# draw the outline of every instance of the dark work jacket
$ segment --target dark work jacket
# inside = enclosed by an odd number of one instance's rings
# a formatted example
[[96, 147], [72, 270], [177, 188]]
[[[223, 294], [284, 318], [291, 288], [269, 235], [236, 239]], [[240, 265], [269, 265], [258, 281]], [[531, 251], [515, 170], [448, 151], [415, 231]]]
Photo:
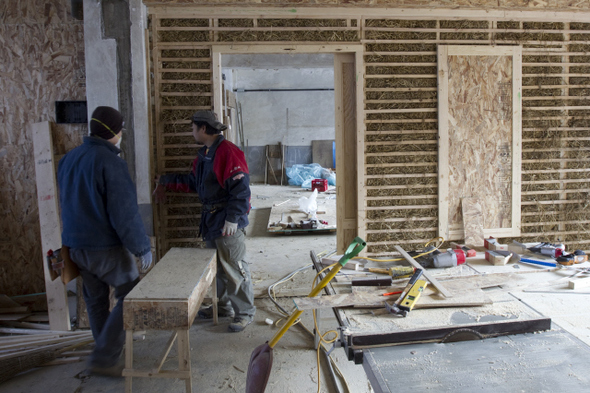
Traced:
[[150, 242], [147, 236], [138, 209], [135, 187], [130, 177], [126, 162], [118, 156], [120, 150], [108, 141], [97, 137], [85, 136], [82, 144], [69, 152], [60, 160], [58, 168], [58, 182], [60, 194], [61, 215], [63, 224], [62, 235], [62, 244], [72, 248], [91, 250], [104, 250], [123, 245], [136, 256], [145, 255], [150, 249]]
[[185, 192], [197, 192], [203, 205], [201, 215], [201, 233], [204, 240], [212, 240], [221, 236], [223, 227], [226, 220], [238, 224], [238, 228], [244, 228], [249, 224], [248, 215], [250, 208], [250, 200], [249, 173], [244, 154], [236, 145], [226, 140], [221, 134], [209, 149], [205, 146], [198, 150], [198, 154], [192, 165], [192, 171], [188, 174], [169, 174], [160, 176], [160, 184], [165, 185], [167, 190]]

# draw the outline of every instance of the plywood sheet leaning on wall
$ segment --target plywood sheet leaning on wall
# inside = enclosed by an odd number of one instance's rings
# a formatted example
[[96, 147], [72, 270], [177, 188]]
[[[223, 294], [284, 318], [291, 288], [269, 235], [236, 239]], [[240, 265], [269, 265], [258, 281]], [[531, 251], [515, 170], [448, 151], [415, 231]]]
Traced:
[[439, 49], [439, 124], [440, 136], [439, 159], [439, 235], [449, 240], [464, 239], [464, 232], [461, 202], [462, 198], [477, 198], [482, 207], [484, 235], [501, 237], [520, 236], [520, 158], [521, 153], [520, 134], [520, 60], [521, 52], [519, 47], [442, 46]]

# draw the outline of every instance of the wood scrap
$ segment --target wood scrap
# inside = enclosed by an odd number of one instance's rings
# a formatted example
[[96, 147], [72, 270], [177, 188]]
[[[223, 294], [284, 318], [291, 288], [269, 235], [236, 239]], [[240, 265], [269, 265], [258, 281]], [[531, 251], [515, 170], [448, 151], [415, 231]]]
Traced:
[[484, 239], [483, 216], [482, 207], [478, 198], [461, 198], [464, 233], [465, 244], [477, 247], [480, 247], [484, 245]]
[[[392, 288], [375, 290], [371, 287], [355, 287], [353, 293], [337, 295], [331, 295], [312, 298], [295, 298], [294, 303], [299, 310], [321, 309], [323, 308], [346, 307], [365, 308], [384, 307], [384, 302], [395, 300], [398, 296], [383, 296], [383, 293], [404, 289], [402, 288]], [[451, 298], [445, 298], [440, 296], [437, 291], [427, 287], [420, 299], [414, 308], [419, 309], [447, 307], [475, 307], [493, 303], [481, 289], [475, 289], [460, 295], [456, 295]], [[366, 288], [371, 288], [371, 290], [366, 290]]]
[[0, 323], [2, 323], [6, 321], [17, 321], [25, 319], [31, 315], [32, 314], [0, 314]]
[[425, 269], [417, 262], [404, 250], [399, 245], [394, 245], [395, 249], [413, 266], [418, 269], [423, 269], [423, 275], [443, 296], [448, 297], [453, 297], [452, 293], [445, 289], [443, 285], [439, 283], [437, 279], [435, 278]]
[[20, 314], [27, 313], [29, 312], [29, 308], [25, 306], [17, 306], [19, 307], [1, 308], [0, 309], [0, 314]]
[[569, 289], [578, 289], [590, 287], [590, 277], [585, 277], [587, 278], [581, 278], [573, 280], [569, 280], [568, 285]]
[[0, 294], [0, 308], [7, 308], [20, 307], [21, 305], [6, 295], [4, 294]]
[[59, 336], [49, 338], [32, 333], [23, 333], [24, 329], [10, 329], [12, 334], [20, 334], [22, 336], [0, 337], [0, 383], [1, 383], [20, 373], [54, 360], [62, 355], [60, 354], [67, 351], [71, 352], [75, 348], [89, 344], [93, 342], [92, 333], [88, 331], [82, 332], [71, 332], [67, 331], [61, 332], [53, 332], [47, 336]]

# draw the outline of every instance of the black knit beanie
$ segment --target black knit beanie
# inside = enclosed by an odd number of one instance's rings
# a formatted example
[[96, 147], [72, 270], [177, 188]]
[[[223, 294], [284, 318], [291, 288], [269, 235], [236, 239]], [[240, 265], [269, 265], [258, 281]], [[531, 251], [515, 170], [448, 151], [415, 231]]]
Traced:
[[90, 124], [90, 134], [93, 136], [97, 136], [107, 140], [116, 136], [123, 127], [123, 118], [120, 112], [112, 107], [104, 106], [99, 106], [92, 113]]

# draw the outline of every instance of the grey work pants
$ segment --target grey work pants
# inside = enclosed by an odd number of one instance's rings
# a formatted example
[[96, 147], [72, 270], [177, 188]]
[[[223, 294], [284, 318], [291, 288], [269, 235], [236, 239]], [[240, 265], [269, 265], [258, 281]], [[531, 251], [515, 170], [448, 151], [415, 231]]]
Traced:
[[253, 318], [255, 314], [253, 287], [249, 265], [244, 259], [246, 251], [245, 242], [245, 231], [239, 228], [234, 236], [222, 236], [207, 242], [208, 248], [217, 248], [217, 295], [219, 299], [219, 306], [226, 309], [233, 308], [236, 317], [240, 317]]
[[[99, 367], [110, 367], [116, 364], [123, 348], [125, 337], [123, 326], [123, 304], [124, 298], [138, 282], [138, 272], [133, 255], [123, 247], [117, 247], [112, 249], [95, 251], [80, 249], [70, 249], [70, 257], [78, 265], [83, 281], [83, 294], [88, 313], [89, 322], [96, 345], [89, 359], [89, 365]], [[110, 301], [109, 296], [110, 292], [109, 286], [114, 287], [117, 302], [113, 309], [109, 311]]]

